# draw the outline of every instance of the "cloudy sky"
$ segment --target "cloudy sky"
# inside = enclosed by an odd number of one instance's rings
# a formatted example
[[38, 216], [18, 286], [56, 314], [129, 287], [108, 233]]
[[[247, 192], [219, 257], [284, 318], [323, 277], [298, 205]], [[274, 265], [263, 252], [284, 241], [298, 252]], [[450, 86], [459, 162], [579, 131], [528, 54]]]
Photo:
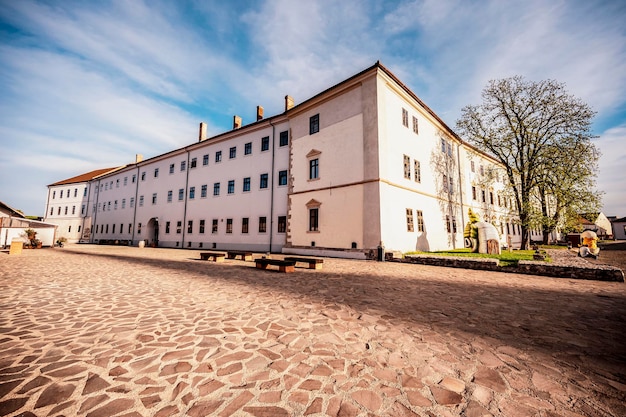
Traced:
[[293, 96], [297, 104], [380, 60], [452, 128], [464, 105], [481, 103], [480, 93], [488, 80], [520, 75], [532, 80], [553, 79], [566, 84], [567, 90], [597, 110], [593, 131], [602, 154], [598, 188], [605, 192], [603, 212], [608, 215], [626, 216], [626, 23], [626, 2], [615, 0], [584, 1], [420, 0], [358, 0], [176, 1], [172, 0], [64, 1], [0, 0], [0, 200], [30, 215], [43, 215], [48, 184], [92, 170], [132, 163], [137, 152], [147, 158], [196, 142], [199, 121], [208, 122], [210, 136], [230, 129], [234, 113], [243, 116], [244, 124], [254, 121], [256, 105], [264, 105], [266, 117], [281, 113], [285, 94]]

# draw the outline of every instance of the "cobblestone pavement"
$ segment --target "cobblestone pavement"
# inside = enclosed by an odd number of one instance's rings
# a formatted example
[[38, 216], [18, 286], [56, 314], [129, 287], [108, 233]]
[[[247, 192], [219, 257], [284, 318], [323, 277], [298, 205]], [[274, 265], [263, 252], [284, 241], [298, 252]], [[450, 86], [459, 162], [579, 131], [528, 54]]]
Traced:
[[626, 416], [626, 284], [564, 279], [391, 263], [326, 259], [322, 271], [299, 269], [291, 274], [257, 270], [252, 262], [230, 261], [215, 263], [199, 260], [199, 251], [70, 245], [62, 249], [26, 250], [20, 255], [0, 254], [0, 415], [5, 416], [318, 416]]

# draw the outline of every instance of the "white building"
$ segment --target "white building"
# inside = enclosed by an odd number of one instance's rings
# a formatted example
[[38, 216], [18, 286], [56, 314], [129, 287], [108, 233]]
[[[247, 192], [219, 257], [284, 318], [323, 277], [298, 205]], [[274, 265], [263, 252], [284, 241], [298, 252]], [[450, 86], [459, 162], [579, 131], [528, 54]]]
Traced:
[[142, 239], [149, 245], [164, 247], [234, 249], [366, 258], [375, 257], [378, 246], [397, 251], [434, 250], [463, 247], [463, 231], [469, 207], [499, 228], [504, 243], [509, 237], [513, 245], [520, 244], [520, 230], [510, 200], [504, 193], [504, 179], [495, 160], [464, 142], [431, 110], [384, 66], [377, 64], [297, 105], [287, 95], [283, 114], [263, 119], [261, 107], [257, 108], [257, 121], [242, 127], [240, 117], [234, 116], [233, 130], [208, 139], [201, 123], [199, 141], [165, 154], [99, 173], [80, 182], [68, 180], [49, 185], [46, 220], [67, 229], [68, 238], [98, 243], [103, 241], [136, 243]]

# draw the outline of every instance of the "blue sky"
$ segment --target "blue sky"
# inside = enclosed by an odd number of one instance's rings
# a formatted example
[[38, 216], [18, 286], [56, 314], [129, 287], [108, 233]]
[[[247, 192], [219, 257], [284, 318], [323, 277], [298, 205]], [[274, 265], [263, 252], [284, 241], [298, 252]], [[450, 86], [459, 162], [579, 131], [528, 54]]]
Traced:
[[597, 113], [593, 126], [602, 155], [597, 188], [605, 192], [603, 212], [608, 215], [626, 216], [626, 144], [626, 2], [617, 0], [587, 1], [518, 1], [379, 0], [157, 1], [58, 1], [0, 0], [0, 200], [30, 215], [43, 215], [48, 184], [92, 170], [132, 163], [137, 152], [147, 158], [196, 142], [199, 121], [207, 122], [210, 136], [231, 129], [233, 114], [242, 116], [245, 124], [254, 121], [256, 105], [263, 105], [267, 116], [281, 113], [285, 94], [290, 94], [298, 103], [381, 60], [453, 129], [464, 105], [481, 103], [480, 93], [488, 80], [521, 75], [531, 80], [552, 79], [565, 83], [568, 91], [589, 104]]

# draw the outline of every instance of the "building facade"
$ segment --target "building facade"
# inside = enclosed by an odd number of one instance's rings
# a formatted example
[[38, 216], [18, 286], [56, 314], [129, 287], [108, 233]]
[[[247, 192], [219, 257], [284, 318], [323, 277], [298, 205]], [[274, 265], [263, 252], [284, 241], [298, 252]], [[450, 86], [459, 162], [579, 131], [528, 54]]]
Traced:
[[398, 251], [435, 250], [464, 247], [463, 231], [469, 207], [499, 228], [503, 242], [519, 245], [521, 232], [510, 199], [505, 193], [505, 178], [495, 160], [464, 142], [430, 109], [384, 66], [377, 64], [295, 106], [290, 96], [286, 96], [284, 113], [264, 119], [262, 108], [257, 108], [257, 120], [242, 127], [240, 117], [234, 116], [233, 130], [205, 139], [205, 125], [201, 123], [198, 141], [165, 154], [94, 174], [81, 176], [82, 182], [66, 180], [48, 186], [46, 221], [57, 223], [70, 240], [97, 243], [101, 241], [144, 242], [150, 246], [202, 249], [244, 249], [259, 252], [277, 252], [363, 258], [373, 258], [379, 246]]

